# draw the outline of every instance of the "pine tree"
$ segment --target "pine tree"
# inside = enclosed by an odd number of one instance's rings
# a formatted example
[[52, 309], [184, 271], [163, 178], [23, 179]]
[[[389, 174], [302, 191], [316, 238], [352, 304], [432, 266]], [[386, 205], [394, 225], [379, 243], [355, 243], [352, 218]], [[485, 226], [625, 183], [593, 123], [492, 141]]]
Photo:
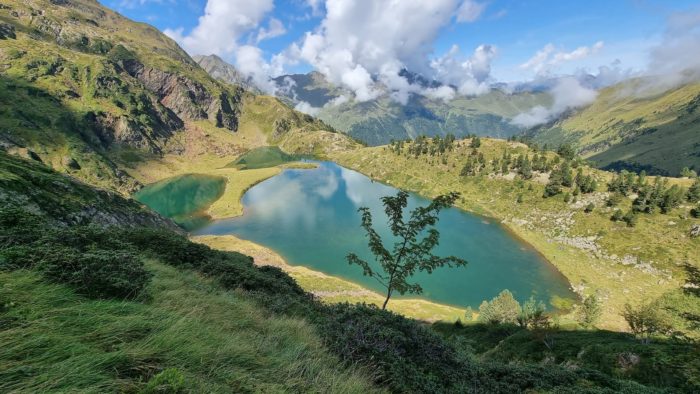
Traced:
[[687, 193], [686, 198], [689, 202], [693, 203], [700, 202], [700, 179], [696, 179], [692, 186], [689, 189]]
[[478, 149], [481, 145], [481, 139], [478, 137], [474, 137], [471, 142], [470, 145], [471, 148]]
[[567, 187], [571, 187], [573, 184], [573, 179], [571, 171], [569, 162], [568, 161], [563, 163], [560, 170], [561, 174], [562, 185]]

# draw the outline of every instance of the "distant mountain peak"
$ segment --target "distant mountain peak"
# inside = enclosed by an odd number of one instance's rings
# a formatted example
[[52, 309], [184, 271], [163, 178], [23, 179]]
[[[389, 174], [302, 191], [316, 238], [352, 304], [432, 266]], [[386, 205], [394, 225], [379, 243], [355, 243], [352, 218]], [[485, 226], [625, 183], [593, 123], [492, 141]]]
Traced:
[[250, 77], [244, 75], [233, 66], [215, 54], [205, 56], [201, 55], [191, 57], [206, 71], [213, 77], [221, 81], [231, 84], [236, 85], [256, 94], [261, 94], [262, 90], [258, 87]]

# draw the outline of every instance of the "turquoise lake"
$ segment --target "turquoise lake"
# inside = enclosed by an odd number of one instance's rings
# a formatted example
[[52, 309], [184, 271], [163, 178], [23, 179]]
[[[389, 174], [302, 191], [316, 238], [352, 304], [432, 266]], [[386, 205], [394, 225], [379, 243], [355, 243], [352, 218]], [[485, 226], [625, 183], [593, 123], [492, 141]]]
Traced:
[[[386, 241], [391, 240], [380, 198], [398, 192], [395, 188], [376, 182], [359, 173], [328, 162], [322, 162], [317, 169], [287, 169], [280, 174], [253, 187], [243, 196], [244, 216], [211, 222], [193, 232], [197, 235], [220, 235], [231, 234], [271, 248], [293, 265], [302, 265], [328, 274], [345, 278], [380, 292], [383, 288], [371, 278], [363, 276], [361, 268], [347, 264], [345, 256], [352, 252], [369, 261], [374, 261], [367, 247], [365, 235], [360, 225], [359, 207], [368, 206], [373, 213], [375, 226]], [[423, 298], [456, 306], [477, 308], [483, 300], [492, 298], [504, 289], [509, 289], [519, 300], [524, 301], [532, 295], [548, 303], [557, 298], [575, 298], [567, 281], [558, 271], [530, 246], [515, 237], [496, 221], [452, 208], [442, 212], [437, 227], [440, 233], [440, 244], [434, 252], [439, 255], [454, 255], [465, 259], [470, 263], [465, 267], [439, 269], [429, 275], [422, 272], [413, 277], [424, 289]], [[428, 204], [428, 200], [411, 193], [409, 208]]]
[[221, 177], [197, 174], [188, 174], [163, 180], [147, 186], [133, 195], [134, 199], [148, 206], [163, 216], [170, 218], [185, 229], [190, 230], [209, 223], [209, 218], [204, 212], [209, 206], [220, 198], [224, 192], [226, 184], [226, 179]]

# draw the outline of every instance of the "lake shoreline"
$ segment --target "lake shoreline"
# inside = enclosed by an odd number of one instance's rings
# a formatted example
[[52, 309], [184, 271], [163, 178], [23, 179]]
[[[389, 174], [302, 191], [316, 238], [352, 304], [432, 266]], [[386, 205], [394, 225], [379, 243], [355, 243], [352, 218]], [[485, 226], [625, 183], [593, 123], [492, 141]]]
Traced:
[[[228, 182], [221, 197], [205, 209], [212, 221], [236, 218], [246, 214], [241, 200], [247, 191], [259, 184], [278, 175], [287, 169], [309, 169], [316, 168], [318, 164], [300, 163], [293, 162], [269, 168], [245, 170], [234, 170], [226, 168], [220, 168], [203, 171], [202, 174], [224, 176]], [[316, 271], [302, 264], [292, 265], [280, 258], [282, 264], [276, 264], [289, 273], [296, 273], [296, 279], [300, 278], [299, 269], [308, 270], [305, 278], [312, 277], [336, 284], [336, 288], [318, 290], [307, 280], [302, 287], [327, 302], [365, 302], [380, 305], [384, 298], [380, 293], [345, 278]], [[390, 309], [407, 316], [431, 322], [442, 320], [454, 321], [458, 318], [465, 319], [466, 308], [446, 303], [431, 301], [423, 298], [397, 299], [390, 301]], [[520, 243], [537, 253], [547, 265], [549, 269], [553, 270], [565, 280], [568, 287], [571, 288], [571, 281], [546, 256], [543, 252], [506, 223], [494, 216], [489, 216], [481, 212], [473, 212], [461, 206], [455, 206], [461, 211], [478, 216], [490, 224], [499, 226]], [[230, 241], [239, 247], [231, 249], [220, 243], [211, 246], [217, 249], [240, 251], [241, 242], [248, 242], [265, 251], [264, 255], [278, 254], [268, 247], [231, 236]], [[374, 181], [391, 187], [395, 186], [355, 169], [352, 169]], [[437, 314], [426, 313], [426, 310], [441, 312]], [[428, 197], [416, 192], [416, 194], [424, 198]], [[240, 173], [247, 175], [239, 177]], [[415, 305], [408, 306], [409, 302]], [[331, 160], [328, 161], [341, 165]]]
[[[468, 213], [494, 222], [498, 224], [515, 239], [531, 248], [559, 275], [567, 282], [570, 289], [580, 298], [581, 294], [577, 293], [572, 281], [558, 265], [534, 242], [535, 235], [529, 236], [517, 226], [512, 226], [506, 218], [500, 218], [490, 210], [480, 205], [481, 212], [476, 210], [471, 210], [465, 205], [455, 204], [453, 207]], [[375, 181], [388, 186], [412, 192], [426, 199], [431, 199], [431, 198], [415, 188], [406, 188], [402, 185], [396, 185], [379, 178], [370, 173], [363, 172], [361, 168], [349, 166], [348, 163], [343, 163], [331, 160], [337, 164], [353, 170]]]
[[[204, 244], [218, 250], [239, 252], [253, 257], [256, 265], [264, 266], [266, 265], [278, 267], [293, 277], [302, 288], [325, 302], [332, 303], [344, 302], [357, 303], [363, 302], [380, 306], [385, 297], [377, 292], [348, 279], [314, 270], [303, 265], [291, 265], [280, 255], [266, 246], [231, 235], [198, 235], [189, 237], [192, 241]], [[459, 319], [465, 320], [467, 309], [460, 307], [431, 301], [421, 298], [394, 298], [389, 302], [388, 309], [394, 312], [431, 323], [439, 321], [453, 322]]]

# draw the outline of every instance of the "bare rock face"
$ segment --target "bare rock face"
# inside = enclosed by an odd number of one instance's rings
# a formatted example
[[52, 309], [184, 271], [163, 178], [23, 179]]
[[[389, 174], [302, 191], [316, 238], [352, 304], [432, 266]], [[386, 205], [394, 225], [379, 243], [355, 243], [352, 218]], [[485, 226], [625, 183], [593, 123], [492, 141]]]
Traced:
[[700, 237], [700, 225], [698, 224], [696, 224], [692, 226], [690, 230], [690, 236], [691, 238]]
[[62, 159], [62, 164], [65, 168], [76, 171], [81, 169], [81, 167], [79, 163], [78, 163], [76, 159], [70, 156], [64, 156]]
[[0, 39], [16, 39], [15, 27], [9, 24], [4, 23], [0, 23]]
[[222, 127], [232, 131], [237, 131], [238, 125], [238, 114], [237, 109], [240, 97], [232, 97], [226, 92], [221, 93], [218, 97], [211, 94], [203, 85], [184, 76], [174, 74], [146, 66], [135, 60], [125, 61], [123, 65], [128, 74], [137, 79], [149, 90], [157, 95], [161, 103], [183, 120], [208, 120], [218, 127]]

